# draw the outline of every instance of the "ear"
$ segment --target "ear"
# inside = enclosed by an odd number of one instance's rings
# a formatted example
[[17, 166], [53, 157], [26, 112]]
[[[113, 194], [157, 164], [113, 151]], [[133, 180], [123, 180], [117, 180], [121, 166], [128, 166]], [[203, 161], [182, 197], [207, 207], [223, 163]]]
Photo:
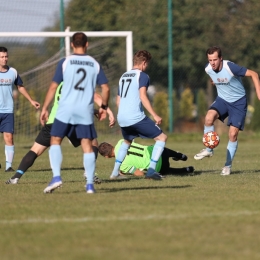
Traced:
[[88, 46], [88, 41], [86, 44], [86, 49]]

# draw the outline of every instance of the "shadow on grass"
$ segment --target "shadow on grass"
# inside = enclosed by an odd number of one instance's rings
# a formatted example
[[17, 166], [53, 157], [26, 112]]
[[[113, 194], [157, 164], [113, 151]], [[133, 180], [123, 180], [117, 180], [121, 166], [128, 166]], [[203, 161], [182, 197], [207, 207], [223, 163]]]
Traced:
[[[61, 171], [67, 171], [71, 170], [69, 171], [74, 170], [80, 170], [84, 171], [84, 168], [82, 167], [71, 167], [69, 168], [61, 168]], [[29, 173], [29, 171], [34, 172], [49, 171], [51, 171], [51, 168], [45, 168], [47, 169], [42, 169], [28, 170]]]
[[136, 190], [150, 190], [167, 189], [174, 189], [191, 188], [192, 186], [193, 185], [189, 185], [175, 186], [174, 185], [172, 186], [166, 185], [168, 186], [153, 186], [145, 187], [147, 186], [137, 187], [128, 187], [112, 188], [108, 189], [108, 188], [103, 189], [99, 189], [98, 192], [98, 193], [117, 192], [125, 191]]

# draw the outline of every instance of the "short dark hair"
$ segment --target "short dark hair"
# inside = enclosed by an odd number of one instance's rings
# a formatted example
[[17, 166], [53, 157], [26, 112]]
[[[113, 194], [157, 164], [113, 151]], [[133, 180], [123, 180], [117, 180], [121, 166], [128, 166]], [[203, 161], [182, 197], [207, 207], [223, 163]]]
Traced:
[[144, 61], [149, 62], [152, 58], [152, 56], [148, 51], [144, 50], [140, 50], [136, 52], [135, 52], [133, 60], [134, 65], [135, 64], [139, 64]]
[[3, 47], [0, 47], [0, 52], [8, 52], [7, 48]]
[[112, 154], [113, 149], [114, 147], [110, 144], [106, 142], [102, 142], [99, 146], [98, 149], [99, 153], [103, 156], [111, 156]]
[[206, 56], [209, 54], [214, 54], [212, 53], [217, 52], [218, 54], [219, 59], [221, 56], [222, 58], [222, 53], [221, 48], [217, 46], [213, 46], [213, 47], [208, 48], [206, 52]]
[[87, 42], [88, 42], [88, 40], [87, 35], [86, 35], [82, 32], [79, 32], [75, 33], [72, 37], [72, 42], [75, 48], [76, 47], [85, 47]]

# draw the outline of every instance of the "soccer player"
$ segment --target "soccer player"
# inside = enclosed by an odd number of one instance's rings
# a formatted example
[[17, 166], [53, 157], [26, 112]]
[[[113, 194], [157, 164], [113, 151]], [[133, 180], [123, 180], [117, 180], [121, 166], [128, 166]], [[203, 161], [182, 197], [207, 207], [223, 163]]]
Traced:
[[[150, 162], [152, 154], [153, 146], [149, 146], [141, 145], [133, 141], [130, 146], [126, 155], [120, 167], [120, 173], [128, 173], [132, 174], [136, 176], [143, 176], [145, 171], [148, 169]], [[165, 147], [160, 157], [156, 166], [155, 170], [162, 175], [185, 174], [190, 174], [194, 172], [194, 167], [192, 166], [180, 168], [170, 168], [169, 158], [172, 158], [175, 162], [180, 160], [185, 161], [188, 159], [186, 155], [175, 151]], [[117, 156], [119, 148], [124, 140], [121, 138], [115, 146], [115, 147], [110, 144], [106, 142], [102, 142], [98, 147], [99, 153], [106, 158], [113, 158]]]
[[[144, 72], [146, 69], [152, 57], [148, 51], [144, 50], [140, 50], [134, 54], [133, 63], [133, 69], [124, 73], [120, 78], [117, 98], [118, 112], [117, 118], [124, 140], [121, 145], [116, 156], [114, 167], [110, 179], [123, 178], [119, 173], [119, 169], [134, 138], [138, 137], [154, 139], [156, 141], [153, 150], [149, 166], [145, 178], [160, 180], [163, 178], [155, 171], [156, 165], [163, 151], [167, 137], [158, 126], [162, 122], [162, 118], [155, 113], [147, 96], [147, 90], [150, 84], [149, 76]], [[144, 112], [142, 107], [143, 105], [152, 116], [154, 121], [147, 117]]]
[[[240, 77], [251, 77], [255, 87], [258, 99], [260, 100], [260, 84], [258, 75], [256, 72], [240, 66], [228, 60], [223, 60], [221, 50], [218, 46], [213, 46], [206, 51], [206, 55], [208, 60], [208, 63], [205, 68], [206, 73], [210, 76], [212, 83], [216, 86], [218, 95], [215, 101], [211, 105], [207, 113], [205, 118], [204, 133], [211, 131], [214, 131], [214, 123], [217, 118], [223, 122], [228, 117], [227, 125], [229, 126], [229, 140], [227, 146], [226, 161], [220, 175], [229, 175], [231, 172], [232, 163], [238, 147], [238, 133], [244, 129], [245, 119], [247, 111], [247, 99], [245, 90]], [[195, 160], [199, 160], [213, 155], [213, 149], [207, 148], [194, 156]]]
[[5, 151], [6, 161], [5, 172], [10, 172], [14, 171], [12, 168], [12, 164], [14, 156], [14, 142], [13, 138], [14, 130], [14, 112], [13, 91], [13, 87], [16, 86], [19, 92], [37, 109], [41, 106], [39, 103], [33, 100], [23, 85], [23, 82], [18, 73], [16, 69], [7, 65], [8, 61], [8, 50], [4, 47], [0, 47], [0, 132], [3, 133], [3, 136], [5, 144]]
[[[29, 168], [33, 165], [35, 161], [50, 145], [51, 134], [50, 136], [51, 129], [56, 113], [58, 107], [58, 103], [60, 99], [62, 86], [63, 82], [58, 86], [55, 94], [54, 103], [48, 120], [36, 138], [34, 143], [29, 152], [25, 155], [21, 161], [19, 166], [16, 172], [10, 179], [6, 181], [6, 184], [17, 184], [21, 178]], [[74, 147], [80, 146], [80, 140], [76, 138], [76, 134], [74, 130], [71, 135], [67, 137]], [[109, 126], [112, 127], [115, 123], [115, 119], [112, 112], [108, 107], [107, 112], [109, 116]], [[92, 148], [95, 154], [95, 158], [97, 158], [98, 152], [98, 144], [97, 139], [92, 139]], [[99, 94], [95, 93], [94, 97], [94, 101], [100, 106], [102, 103], [102, 99]], [[102, 182], [96, 175], [93, 182], [98, 184]], [[98, 115], [97, 111], [96, 112]]]
[[51, 131], [51, 145], [49, 151], [50, 162], [53, 174], [53, 178], [49, 184], [44, 190], [44, 193], [50, 193], [62, 185], [62, 181], [60, 173], [62, 158], [61, 143], [64, 137], [75, 130], [77, 139], [81, 139], [81, 145], [83, 152], [83, 162], [84, 168], [87, 174], [87, 179], [86, 192], [90, 194], [95, 192], [94, 186], [93, 182], [96, 162], [94, 153], [92, 147], [92, 142], [97, 136], [93, 121], [94, 103], [93, 103], [95, 88], [97, 84], [101, 86], [102, 92], [102, 104], [99, 110], [100, 119], [106, 118], [106, 108], [107, 110], [110, 91], [107, 79], [102, 68], [94, 58], [86, 54], [88, 43], [87, 36], [81, 32], [77, 32], [72, 37], [71, 47], [73, 48], [73, 54], [63, 59], [58, 63], [54, 77], [45, 98], [40, 118], [43, 125], [48, 115], [48, 107], [52, 100], [59, 84], [63, 81], [62, 94]]

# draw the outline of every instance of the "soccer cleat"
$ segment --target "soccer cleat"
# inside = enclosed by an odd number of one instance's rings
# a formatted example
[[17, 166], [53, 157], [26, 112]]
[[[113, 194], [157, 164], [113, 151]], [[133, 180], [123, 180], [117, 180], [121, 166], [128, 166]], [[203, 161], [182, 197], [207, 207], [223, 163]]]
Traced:
[[118, 180], [129, 179], [125, 176], [120, 174], [116, 176], [111, 175], [110, 178], [110, 180]]
[[221, 175], [223, 176], [230, 175], [231, 171], [231, 167], [227, 166], [224, 166], [222, 169]]
[[157, 172], [153, 172], [153, 173], [148, 175], [148, 174], [145, 175], [145, 179], [161, 180], [162, 180], [163, 177], [158, 173]]
[[62, 180], [60, 176], [56, 176], [55, 178], [54, 176], [48, 186], [44, 189], [44, 193], [51, 193], [57, 188], [58, 188], [62, 186]]
[[[97, 184], [101, 184], [102, 182], [102, 181], [97, 175], [99, 174], [95, 173], [94, 179], [94, 183]], [[87, 176], [85, 171], [83, 175], [84, 176], [86, 181], [87, 181]]]
[[11, 167], [9, 167], [9, 168], [4, 171], [6, 172], [14, 172], [15, 170]]
[[181, 161], [185, 161], [189, 158], [184, 154], [182, 154], [180, 153], [179, 152], [177, 153], [181, 155], [181, 158], [173, 157], [172, 156], [172, 160], [176, 161], [183, 160]]
[[200, 160], [206, 157], [210, 157], [213, 156], [213, 151], [207, 151], [207, 149], [203, 149], [199, 152], [201, 153], [196, 154], [194, 157], [195, 160]]
[[186, 168], [187, 172], [189, 173], [193, 173], [195, 169], [194, 168], [193, 166], [190, 166]]
[[86, 188], [86, 192], [89, 194], [91, 194], [95, 193], [94, 185], [92, 184], [87, 184]]
[[18, 184], [19, 180], [19, 178], [15, 178], [13, 179], [11, 178], [4, 183], [9, 184]]

